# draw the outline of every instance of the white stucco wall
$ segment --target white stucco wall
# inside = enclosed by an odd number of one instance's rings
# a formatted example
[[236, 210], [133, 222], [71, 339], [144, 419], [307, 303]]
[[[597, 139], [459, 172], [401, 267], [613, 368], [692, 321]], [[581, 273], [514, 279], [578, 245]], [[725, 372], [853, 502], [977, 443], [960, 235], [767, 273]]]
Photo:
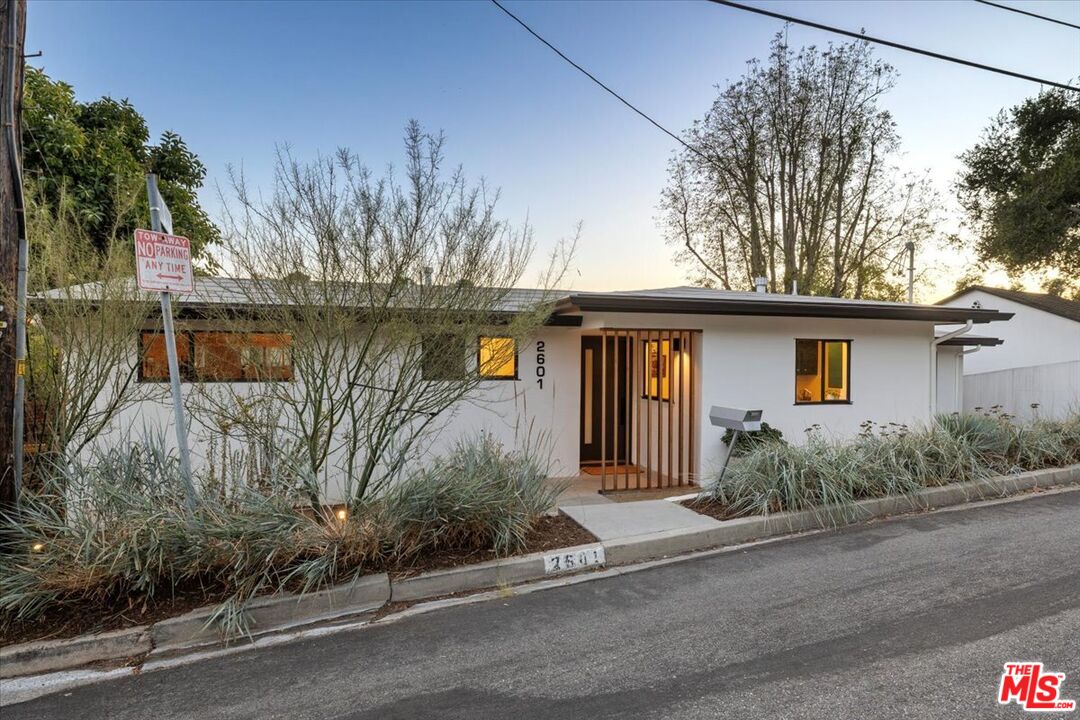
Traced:
[[[807, 428], [818, 424], [823, 434], [843, 438], [857, 434], [863, 421], [916, 424], [930, 419], [930, 345], [935, 330], [926, 322], [866, 320], [682, 315], [591, 313], [586, 316], [583, 329], [606, 327], [701, 329], [698, 418], [697, 466], [703, 476], [715, 471], [727, 450], [721, 441], [723, 431], [710, 425], [708, 413], [712, 404], [763, 410], [763, 420], [782, 431], [788, 442], [804, 442]], [[851, 339], [851, 404], [795, 405], [795, 339]]]
[[950, 301], [948, 305], [958, 307], [971, 307], [976, 301], [984, 308], [990, 308], [1016, 314], [1008, 321], [975, 326], [971, 334], [988, 334], [1002, 339], [1004, 343], [999, 346], [986, 348], [965, 358], [964, 374], [976, 374], [1007, 369], [1076, 361], [1080, 360], [1080, 323], [1013, 301], [979, 290], [972, 290]]
[[[577, 474], [578, 468], [578, 427], [580, 334], [573, 328], [542, 328], [536, 339], [519, 349], [518, 380], [494, 380], [481, 382], [469, 398], [458, 403], [436, 420], [415, 450], [415, 463], [423, 463], [450, 450], [459, 439], [481, 432], [487, 432], [508, 448], [521, 447], [528, 443], [544, 448], [551, 456], [550, 474], [554, 476]], [[176, 449], [172, 406], [167, 382], [138, 383], [136, 390], [141, 399], [116, 414], [109, 431], [100, 436], [95, 444], [100, 447], [138, 440], [149, 434], [160, 434], [169, 448]], [[206, 470], [212, 461], [220, 465], [220, 446], [212, 452], [210, 439], [217, 431], [207, 425], [212, 420], [200, 392], [233, 392], [242, 396], [254, 389], [250, 383], [212, 383], [201, 388], [185, 381], [181, 386], [189, 421], [189, 441], [193, 470], [199, 472]], [[341, 484], [334, 479], [336, 458], [332, 456], [327, 465], [326, 492], [330, 501], [343, 500]], [[544, 343], [543, 385], [538, 384], [538, 343]]]
[[[551, 475], [576, 475], [579, 468], [581, 335], [594, 334], [601, 328], [658, 328], [697, 331], [693, 362], [696, 379], [694, 465], [704, 477], [716, 470], [726, 450], [721, 441], [722, 431], [709, 425], [709, 406], [720, 405], [763, 409], [763, 419], [781, 431], [789, 442], [804, 442], [807, 428], [818, 425], [822, 434], [842, 438], [858, 434], [862, 422], [917, 424], [929, 420], [933, 326], [926, 322], [795, 318], [769, 318], [725, 316], [589, 313], [580, 328], [546, 326], [533, 341], [519, 349], [519, 380], [483, 382], [474, 396], [455, 407], [437, 422], [437, 430], [421, 446], [417, 463], [449, 449], [458, 438], [484, 429], [510, 447], [542, 438], [551, 450]], [[850, 404], [795, 405], [795, 339], [851, 339]], [[172, 443], [171, 412], [166, 394], [159, 392], [158, 399], [144, 401], [122, 412], [104, 443], [115, 442], [127, 434], [153, 429], [165, 432], [166, 441]], [[206, 429], [194, 425], [190, 438], [196, 467], [205, 467], [208, 449]], [[537, 341], [544, 343], [543, 386], [538, 383]], [[690, 402], [689, 396], [675, 399], [676, 412]], [[338, 500], [331, 486], [328, 490], [329, 500]], [[947, 386], [940, 395], [956, 397]], [[185, 392], [192, 398], [192, 386], [184, 385]], [[640, 386], [633, 393], [640, 405]]]

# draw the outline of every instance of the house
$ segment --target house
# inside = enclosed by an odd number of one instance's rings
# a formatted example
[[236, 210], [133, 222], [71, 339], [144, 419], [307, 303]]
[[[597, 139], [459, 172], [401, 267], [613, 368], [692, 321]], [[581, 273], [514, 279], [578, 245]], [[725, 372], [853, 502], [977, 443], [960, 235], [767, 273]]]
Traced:
[[[1008, 319], [1012, 314], [988, 307], [927, 305], [682, 287], [622, 292], [558, 292], [548, 301], [547, 321], [525, 345], [500, 333], [497, 324], [471, 339], [469, 366], [454, 371], [480, 373], [475, 392], [443, 413], [416, 462], [445, 451], [465, 433], [487, 431], [508, 446], [522, 443], [529, 434], [542, 433], [551, 446], [553, 475], [591, 474], [605, 491], [688, 485], [716, 470], [727, 451], [720, 429], [710, 426], [709, 411], [712, 405], [761, 409], [764, 420], [794, 442], [802, 442], [809, 431], [842, 438], [858, 434], [864, 422], [911, 424], [926, 423], [939, 411], [938, 353], [965, 346], [963, 336], [937, 337], [935, 329], [942, 324], [983, 324]], [[290, 361], [290, 339], [265, 326], [244, 333], [240, 348], [208, 319], [243, 305], [242, 280], [201, 278], [194, 294], [180, 299], [178, 320], [184, 382], [211, 381], [241, 388], [253, 382], [302, 382]], [[124, 410], [115, 423], [121, 428], [167, 427], [170, 421], [163, 342], [151, 321], [143, 334], [139, 380], [163, 391]], [[500, 311], [507, 318], [535, 304], [539, 291], [509, 290], [501, 300]], [[211, 455], [202, 428], [192, 427], [190, 440], [196, 460]], [[435, 346], [424, 378], [436, 383], [447, 370]]]
[[1052, 295], [972, 285], [938, 302], [942, 306], [977, 309], [993, 307], [1015, 315], [1012, 321], [994, 328], [994, 334], [1001, 342], [962, 357], [962, 409], [969, 412], [998, 406], [1006, 412], [1025, 419], [1035, 416], [1058, 418], [1080, 409], [1080, 302]]

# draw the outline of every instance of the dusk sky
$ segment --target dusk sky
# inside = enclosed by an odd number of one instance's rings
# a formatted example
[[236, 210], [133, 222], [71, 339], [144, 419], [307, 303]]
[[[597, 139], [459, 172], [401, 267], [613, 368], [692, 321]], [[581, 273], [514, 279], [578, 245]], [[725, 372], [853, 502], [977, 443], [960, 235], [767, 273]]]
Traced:
[[[513, 220], [531, 218], [541, 253], [583, 221], [583, 234], [570, 284], [575, 289], [625, 289], [683, 284], [687, 270], [676, 265], [656, 223], [657, 205], [675, 143], [575, 71], [489, 3], [54, 2], [30, 0], [26, 50], [45, 54], [30, 61], [53, 77], [73, 84], [81, 101], [105, 95], [129, 98], [147, 119], [154, 137], [169, 128], [179, 133], [209, 168], [203, 203], [217, 214], [216, 183], [224, 183], [227, 165], [242, 166], [255, 185], [269, 186], [275, 145], [289, 143], [301, 160], [348, 146], [375, 170], [402, 159], [402, 129], [410, 117], [447, 135], [449, 160], [502, 189], [502, 214]], [[766, 56], [771, 37], [785, 26], [779, 21], [704, 2], [571, 3], [507, 2], [508, 7], [560, 49], [676, 133], [706, 112], [719, 85], [738, 78], [748, 59]], [[1061, 82], [1080, 80], [1080, 31], [965, 0], [850, 2], [761, 2], [770, 9]], [[957, 217], [951, 185], [959, 165], [956, 156], [973, 144], [994, 114], [1038, 92], [1039, 85], [881, 47], [875, 52], [899, 70], [898, 86], [883, 101], [896, 118], [908, 169], [928, 169], [948, 204], [948, 230], [954, 229]], [[963, 257], [935, 256], [935, 282], [919, 289], [921, 300], [932, 300], [947, 291]], [[1080, 0], [1016, 2], [1015, 6], [1080, 24]], [[794, 26], [786, 31], [793, 46], [843, 41], [822, 31]]]

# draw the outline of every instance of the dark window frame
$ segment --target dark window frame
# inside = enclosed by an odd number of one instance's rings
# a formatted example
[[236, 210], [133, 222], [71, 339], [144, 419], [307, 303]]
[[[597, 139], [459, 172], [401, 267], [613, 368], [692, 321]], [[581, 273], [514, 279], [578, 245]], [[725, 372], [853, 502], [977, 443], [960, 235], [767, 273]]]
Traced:
[[[175, 332], [178, 338], [184, 338], [188, 347], [188, 357], [186, 361], [178, 359], [181, 379], [181, 383], [234, 383], [294, 382], [295, 378], [295, 359], [291, 343], [292, 334], [267, 330], [256, 330], [246, 331], [234, 330], [190, 329], [186, 328]], [[200, 333], [239, 335], [269, 335], [288, 336], [290, 340], [288, 359], [290, 378], [262, 378], [254, 379], [242, 377], [212, 378], [200, 376], [196, 371], [196, 348], [195, 335]], [[145, 338], [157, 336], [164, 338], [164, 330], [139, 330], [139, 359], [137, 371], [137, 383], [169, 383], [170, 379], [167, 374], [160, 378], [149, 378], [145, 376], [144, 367]]]
[[[447, 332], [434, 332], [421, 335], [421, 380], [428, 382], [460, 382], [469, 379], [469, 369], [467, 365], [465, 352], [467, 347], [467, 338], [457, 333]], [[432, 370], [436, 367], [429, 363], [426, 358], [428, 351], [428, 343], [436, 338], [442, 338], [439, 349], [447, 337], [461, 344], [456, 350], [455, 355], [460, 354], [461, 362], [460, 373], [456, 373], [452, 376], [448, 373], [441, 374], [428, 372]], [[442, 369], [449, 369], [447, 366]]]
[[[802, 406], [811, 405], [853, 405], [851, 379], [852, 357], [851, 350], [853, 339], [849, 338], [795, 338], [795, 361], [796, 395], [794, 405]], [[820, 362], [822, 366], [820, 370], [820, 392], [821, 400], [815, 400], [803, 401], [798, 399], [798, 346], [799, 342], [812, 342], [817, 343], [820, 354]], [[844, 382], [846, 391], [846, 398], [842, 400], [825, 400], [826, 368], [825, 370], [826, 353], [823, 347], [829, 343], [843, 343], [847, 345], [847, 364]]]
[[[476, 374], [480, 381], [515, 381], [520, 380], [520, 363], [519, 361], [520, 349], [517, 339], [511, 336], [504, 335], [482, 334], [477, 336], [476, 347]], [[514, 351], [513, 361], [514, 363], [514, 372], [512, 376], [494, 375], [485, 375], [482, 373], [481, 352], [482, 343], [484, 339], [499, 340], [509, 340], [513, 343]]]
[[[640, 399], [651, 402], [672, 403], [674, 373], [672, 371], [672, 367], [676, 353], [681, 356], [682, 350], [680, 338], [676, 337], [666, 338], [657, 337], [652, 339], [646, 338], [640, 340], [640, 345], [645, 357], [639, 358], [641, 362], [641, 386]], [[658, 344], [658, 353], [662, 355], [662, 342], [669, 342], [668, 367], [669, 376], [668, 397], [663, 397], [663, 375], [657, 377], [657, 393], [650, 393], [649, 360], [648, 354], [652, 343]]]

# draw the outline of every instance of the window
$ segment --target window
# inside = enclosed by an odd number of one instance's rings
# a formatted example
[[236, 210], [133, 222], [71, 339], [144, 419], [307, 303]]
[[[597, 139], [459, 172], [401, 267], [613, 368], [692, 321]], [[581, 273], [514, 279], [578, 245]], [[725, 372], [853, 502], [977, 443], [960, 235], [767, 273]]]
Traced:
[[[169, 381], [169, 371], [165, 338], [164, 334], [159, 332], [149, 332], [143, 331], [140, 336], [141, 350], [141, 363], [139, 369], [139, 381]], [[191, 380], [190, 367], [191, 348], [189, 335], [185, 333], [176, 333], [175, 338], [180, 372], [182, 380]]]
[[[291, 352], [292, 338], [289, 334], [210, 331], [177, 333], [177, 353], [182, 379], [210, 382], [249, 382], [290, 380], [294, 377]], [[141, 338], [143, 354], [140, 377], [144, 381], [167, 381], [169, 376], [164, 337], [159, 332], [143, 332]]]
[[464, 339], [459, 335], [446, 333], [429, 335], [422, 338], [421, 372], [424, 380], [444, 381], [465, 379], [467, 375], [466, 361], [467, 353]]
[[642, 346], [644, 355], [642, 367], [644, 371], [643, 386], [643, 397], [649, 399], [670, 400], [671, 394], [671, 374], [672, 346], [674, 342], [674, 352], [679, 353], [679, 339], [670, 340], [651, 340], [643, 341]]
[[484, 379], [517, 379], [517, 360], [516, 341], [512, 337], [480, 336], [478, 343], [478, 364], [479, 376]]
[[194, 369], [196, 378], [207, 381], [255, 382], [266, 380], [292, 380], [292, 367], [290, 355], [291, 336], [267, 333], [194, 332], [193, 336], [195, 353]]
[[850, 403], [850, 340], [819, 340], [797, 339], [796, 344], [795, 362], [796, 388], [796, 403]]

